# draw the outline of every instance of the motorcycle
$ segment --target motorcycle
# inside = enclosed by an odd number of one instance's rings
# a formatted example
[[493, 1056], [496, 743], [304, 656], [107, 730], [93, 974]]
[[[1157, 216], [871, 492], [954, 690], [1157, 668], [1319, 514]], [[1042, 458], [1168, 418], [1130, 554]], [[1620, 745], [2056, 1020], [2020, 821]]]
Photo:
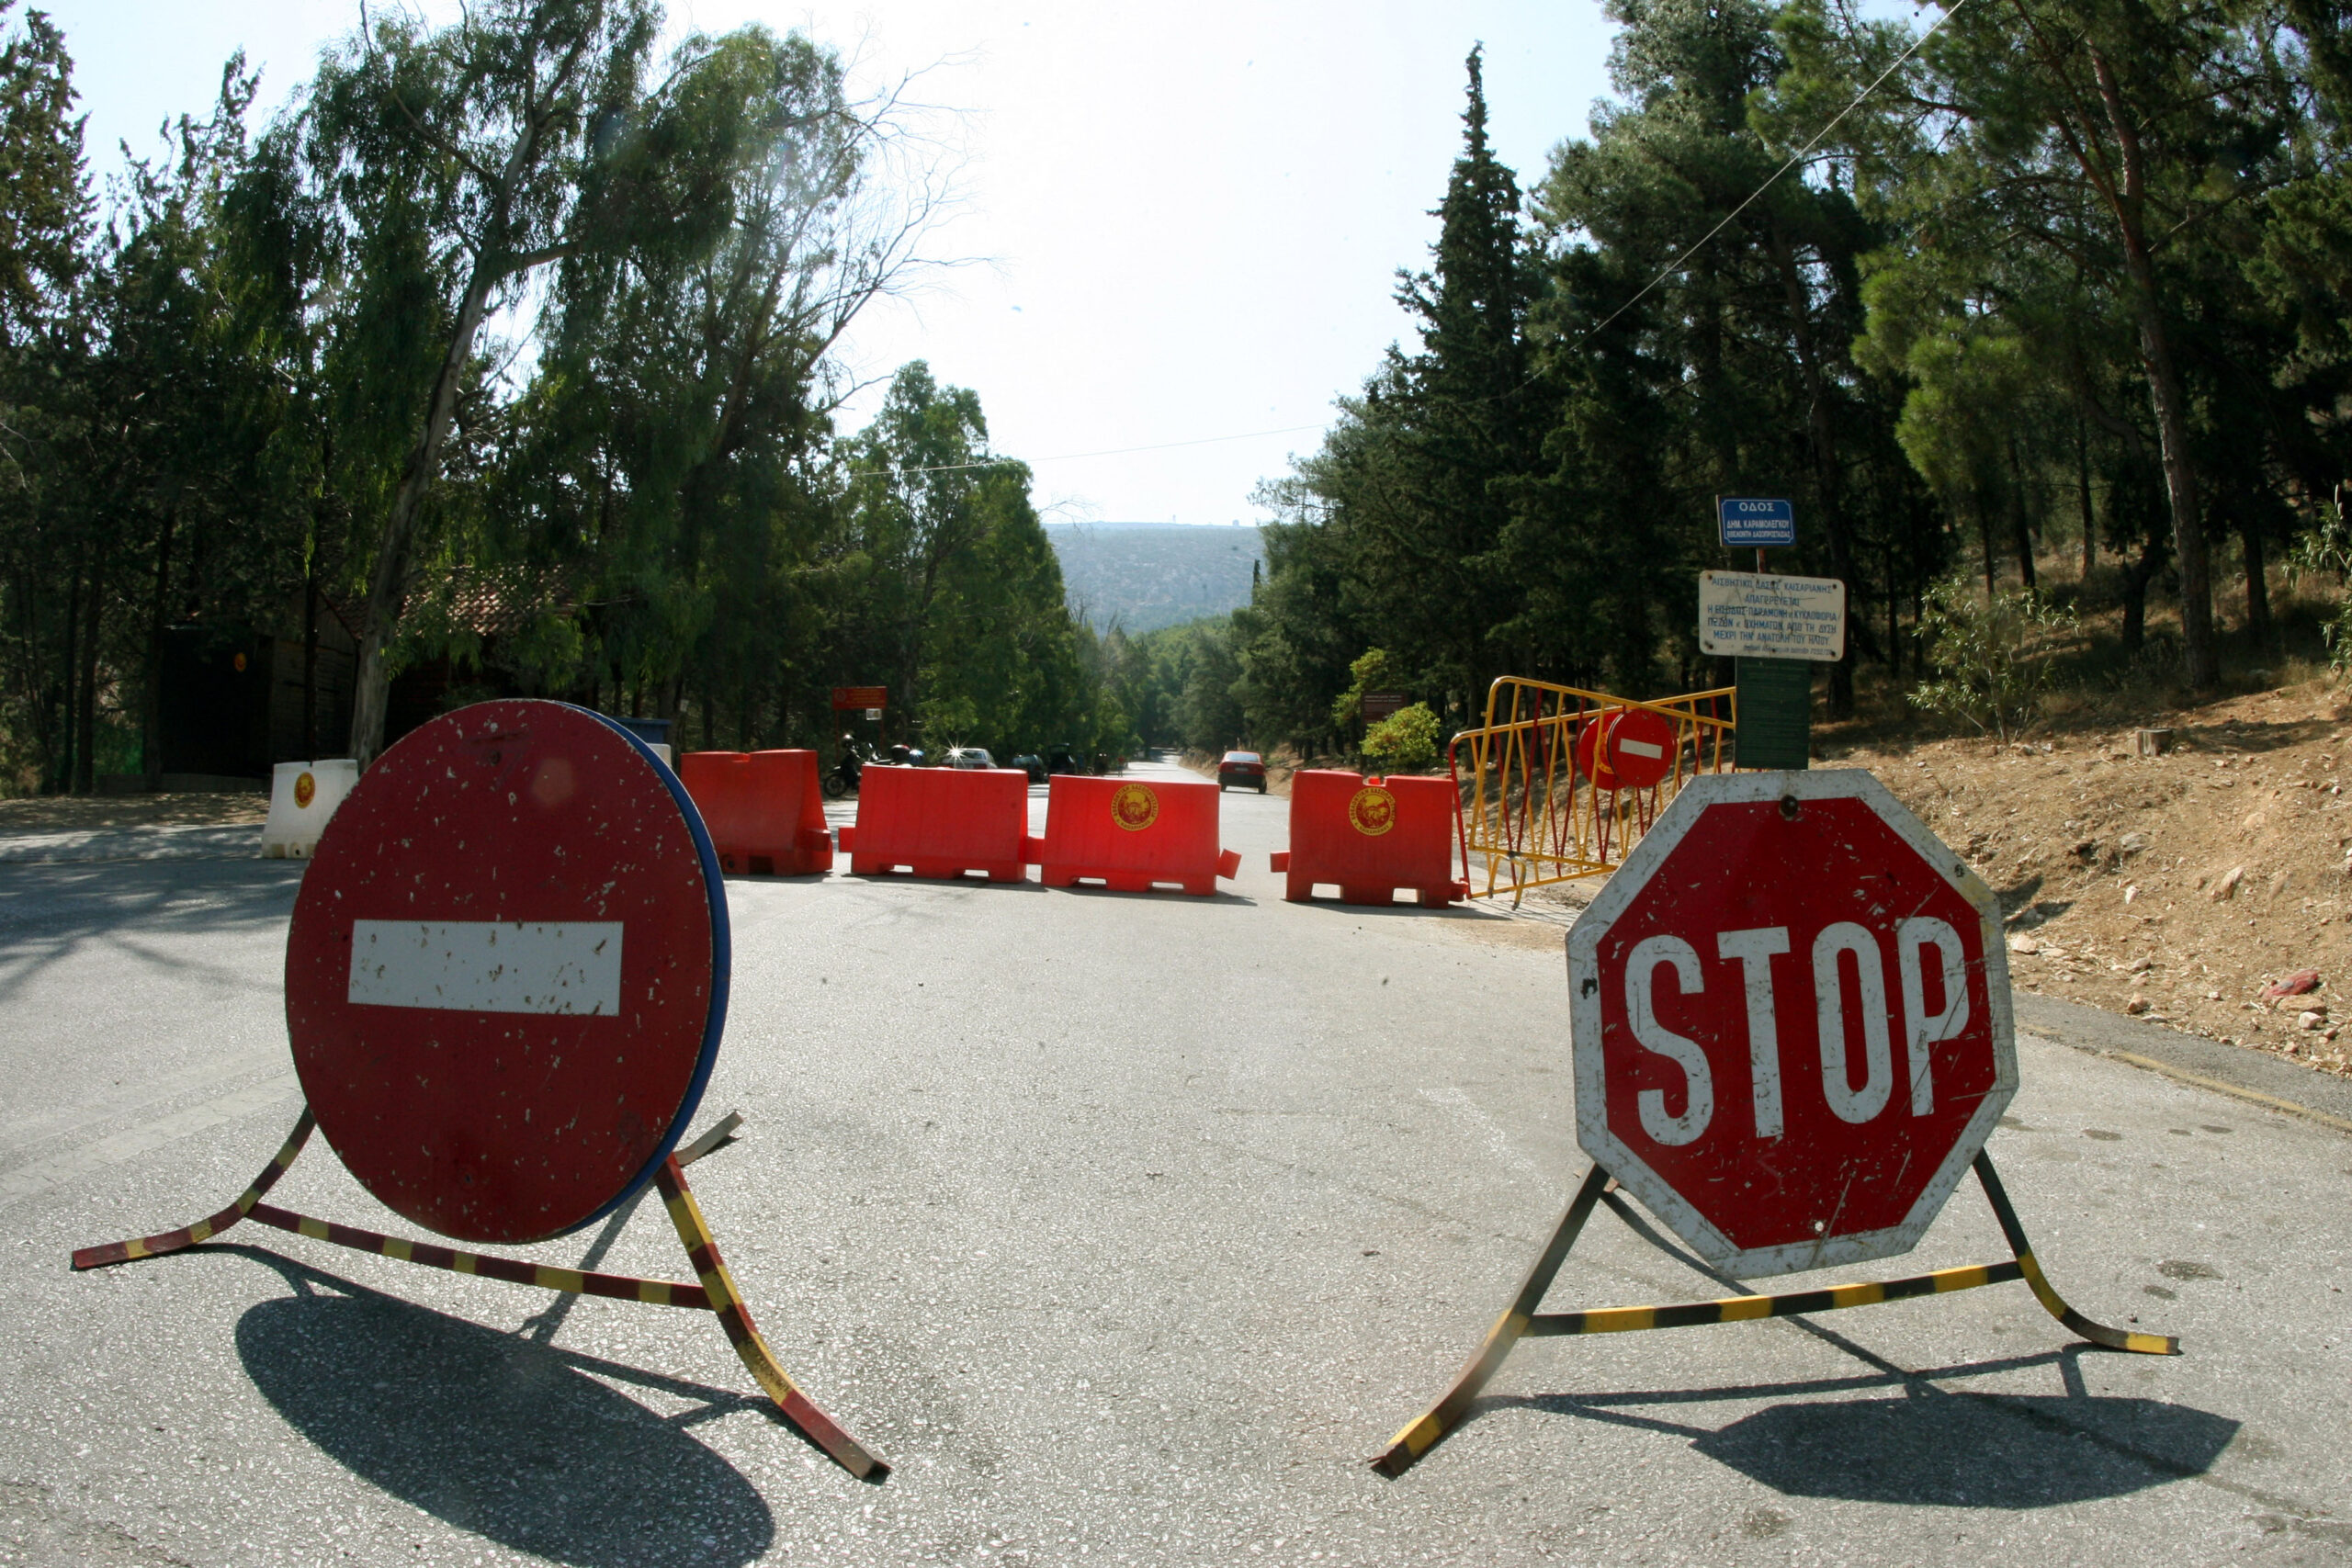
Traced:
[[827, 799], [838, 800], [857, 791], [865, 763], [854, 753], [844, 753], [820, 782], [821, 792]]

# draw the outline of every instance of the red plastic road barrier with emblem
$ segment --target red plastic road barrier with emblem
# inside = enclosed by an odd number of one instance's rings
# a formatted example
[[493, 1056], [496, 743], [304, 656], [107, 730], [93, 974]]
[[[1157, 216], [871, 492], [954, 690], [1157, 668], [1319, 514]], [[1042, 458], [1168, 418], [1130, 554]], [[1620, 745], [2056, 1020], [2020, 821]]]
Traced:
[[1057, 775], [1050, 780], [1047, 820], [1040, 877], [1046, 886], [1069, 887], [1082, 881], [1098, 881], [1114, 891], [1140, 892], [1172, 884], [1191, 895], [1212, 895], [1217, 877], [1232, 878], [1239, 869], [1239, 855], [1219, 850], [1219, 789], [1215, 784]]
[[1583, 726], [1577, 735], [1574, 756], [1577, 771], [1601, 789], [1645, 789], [1662, 782], [1672, 772], [1681, 741], [1676, 725], [1667, 716], [1648, 709], [1621, 708], [1607, 710]]
[[1317, 885], [1337, 885], [1341, 903], [1391, 905], [1398, 889], [1412, 889], [1422, 906], [1440, 906], [1467, 896], [1467, 886], [1453, 876], [1453, 850], [1457, 795], [1451, 779], [1408, 777], [1377, 778], [1338, 770], [1307, 770], [1292, 775], [1289, 822], [1290, 850], [1272, 855], [1272, 870], [1287, 874], [1285, 898], [1290, 901], [1307, 901]]
[[296, 900], [286, 959], [286, 1009], [296, 1069], [319, 1126], [354, 1176], [385, 1205], [446, 1237], [512, 1244], [556, 1236], [595, 1220], [652, 1176], [695, 1108], [724, 1023], [727, 933], [723, 896], [662, 768], [616, 728], [582, 709], [547, 701], [478, 704], [419, 728], [367, 771], [324, 831]]
[[1026, 863], [1038, 858], [1039, 841], [1026, 835], [1029, 776], [1017, 769], [965, 770], [875, 765], [861, 772], [856, 825], [840, 829], [841, 846], [856, 875], [872, 875], [904, 870], [918, 877], [962, 877], [976, 872], [1000, 882], [1023, 882]]
[[786, 875], [825, 874], [833, 861], [832, 840], [823, 817], [817, 754], [814, 750], [776, 750], [748, 753], [710, 751], [687, 753], [679, 758], [678, 773], [702, 815], [726, 873]]
[[1690, 783], [1572, 930], [1568, 942], [1579, 1139], [1585, 1149], [1710, 1263], [1748, 1278], [1894, 1256], [1914, 1246], [1984, 1143], [2017, 1088], [2008, 981], [1997, 906], [1989, 889], [1866, 772], [1839, 771], [1706, 776]]

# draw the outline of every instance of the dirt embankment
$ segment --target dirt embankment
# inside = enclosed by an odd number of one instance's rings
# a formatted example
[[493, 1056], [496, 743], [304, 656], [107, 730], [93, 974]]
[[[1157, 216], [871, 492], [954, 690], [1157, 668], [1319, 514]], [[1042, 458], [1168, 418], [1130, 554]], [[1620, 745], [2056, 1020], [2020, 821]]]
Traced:
[[[2351, 1019], [2338, 992], [2352, 973], [2352, 706], [2332, 682], [2317, 682], [2222, 701], [2161, 721], [2174, 728], [2174, 750], [2165, 756], [2138, 756], [2129, 728], [1996, 748], [1982, 740], [1854, 748], [1820, 765], [1868, 767], [1994, 885], [2007, 913], [2013, 983], [2020, 989], [2058, 995], [2352, 1075], [2352, 1037], [2337, 1033]], [[2321, 985], [2308, 995], [2265, 998], [2266, 987], [2314, 969]]]

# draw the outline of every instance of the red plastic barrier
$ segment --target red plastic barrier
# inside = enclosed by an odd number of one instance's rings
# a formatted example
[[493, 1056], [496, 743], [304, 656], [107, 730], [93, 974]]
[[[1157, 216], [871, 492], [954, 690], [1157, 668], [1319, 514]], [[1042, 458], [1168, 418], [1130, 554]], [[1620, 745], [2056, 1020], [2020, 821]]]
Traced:
[[1377, 778], [1335, 770], [1310, 770], [1295, 773], [1291, 779], [1290, 851], [1272, 856], [1272, 870], [1287, 873], [1286, 900], [1308, 901], [1317, 884], [1337, 885], [1343, 903], [1389, 905], [1398, 889], [1413, 889], [1422, 906], [1441, 906], [1468, 896], [1467, 885], [1454, 877], [1452, 855], [1457, 794], [1450, 779], [1407, 777]]
[[841, 829], [841, 850], [850, 854], [854, 874], [882, 874], [903, 869], [919, 877], [962, 877], [976, 871], [997, 882], [1023, 882], [1026, 863], [1035, 859], [1026, 832], [1029, 776], [1020, 770], [971, 770], [871, 766], [861, 772], [856, 825]]
[[703, 817], [725, 872], [778, 875], [823, 874], [833, 864], [832, 839], [823, 818], [817, 752], [804, 750], [778, 750], [749, 753], [708, 751], [681, 755], [677, 773]]
[[1114, 891], [1140, 892], [1172, 883], [1190, 895], [1212, 895], [1217, 877], [1232, 878], [1238, 871], [1239, 856], [1218, 846], [1219, 788], [1212, 783], [1125, 781], [1121, 779], [1056, 775], [1051, 780], [1041, 877], [1046, 886], [1069, 887], [1082, 880], [1097, 880]]

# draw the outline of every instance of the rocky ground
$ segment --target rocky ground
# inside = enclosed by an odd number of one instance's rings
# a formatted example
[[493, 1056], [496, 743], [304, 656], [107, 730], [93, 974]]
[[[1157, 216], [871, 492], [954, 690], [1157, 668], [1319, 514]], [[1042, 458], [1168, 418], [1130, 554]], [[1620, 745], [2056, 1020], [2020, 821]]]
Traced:
[[[2318, 680], [2151, 718], [2173, 729], [2173, 750], [2161, 756], [2138, 755], [2132, 728], [2076, 732], [1998, 747], [1979, 739], [1852, 746], [1820, 765], [1868, 767], [1977, 866], [2004, 899], [2015, 985], [2145, 1017], [2190, 1032], [2280, 1054], [2340, 1073], [2352, 1072], [2352, 1039], [2338, 1039], [2344, 1006], [2334, 995], [2352, 964], [2346, 909], [2352, 901], [2352, 707], [2342, 686]], [[2295, 976], [2316, 970], [2318, 987], [2297, 996], [2265, 995]]]

